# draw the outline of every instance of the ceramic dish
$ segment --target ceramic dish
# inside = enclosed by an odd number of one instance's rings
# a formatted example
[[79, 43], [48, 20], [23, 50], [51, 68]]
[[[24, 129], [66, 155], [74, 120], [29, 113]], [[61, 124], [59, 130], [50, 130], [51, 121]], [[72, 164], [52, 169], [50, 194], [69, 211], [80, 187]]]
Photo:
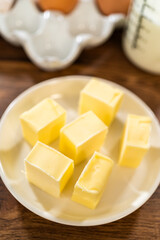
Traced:
[[55, 70], [63, 68], [69, 65], [78, 57], [80, 53], [85, 47], [98, 46], [108, 39], [117, 25], [121, 25], [124, 20], [124, 14], [114, 14], [107, 16], [102, 15], [98, 10], [94, 1], [92, 0], [80, 0], [76, 7], [69, 15], [65, 15], [57, 11], [50, 11], [40, 12], [33, 1], [34, 0], [17, 0], [14, 6], [6, 13], [0, 13], [0, 33], [6, 40], [14, 44], [18, 45], [18, 44], [22, 45], [29, 58], [39, 67], [45, 70]]
[[[146, 202], [151, 196], [159, 185], [160, 179], [160, 128], [157, 120], [153, 113], [146, 104], [135, 95], [126, 89], [114, 83], [104, 80], [108, 83], [124, 91], [125, 95], [120, 109], [113, 123], [109, 128], [109, 132], [104, 145], [101, 151], [112, 158], [115, 162], [114, 167], [103, 196], [99, 204], [95, 210], [91, 210], [72, 201], [71, 198], [74, 184], [81, 172], [86, 162], [82, 163], [75, 168], [74, 176], [71, 179], [62, 193], [60, 198], [55, 198], [42, 191], [28, 182], [25, 176], [24, 167], [24, 159], [31, 149], [22, 137], [19, 118], [20, 114], [28, 109], [46, 97], [51, 96], [63, 106], [67, 111], [68, 117], [67, 121], [69, 122], [77, 117], [77, 112], [79, 96], [80, 91], [90, 79], [90, 77], [80, 76], [73, 76], [71, 77], [63, 77], [43, 82], [30, 88], [14, 100], [7, 109], [2, 117], [0, 124], [0, 171], [1, 177], [4, 183], [13, 196], [23, 205], [30, 210], [44, 218], [57, 222], [70, 225], [87, 226], [109, 223], [124, 217], [136, 210]], [[117, 162], [119, 151], [119, 145], [124, 123], [128, 113], [144, 115], [149, 116], [152, 120], [151, 147], [141, 164], [137, 169], [131, 169], [118, 166]], [[51, 145], [57, 148], [58, 144], [58, 140]]]

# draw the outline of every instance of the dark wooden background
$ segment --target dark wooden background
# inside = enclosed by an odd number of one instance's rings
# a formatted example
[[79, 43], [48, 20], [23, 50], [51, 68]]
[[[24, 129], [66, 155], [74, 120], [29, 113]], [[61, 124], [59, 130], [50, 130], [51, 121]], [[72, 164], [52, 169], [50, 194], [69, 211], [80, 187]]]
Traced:
[[[126, 58], [123, 53], [121, 45], [121, 31], [117, 31], [105, 44], [96, 48], [85, 50], [74, 64], [66, 69], [61, 71], [48, 73], [40, 70], [30, 62], [21, 48], [14, 47], [9, 44], [0, 37], [0, 118], [6, 108], [13, 99], [23, 91], [35, 84], [50, 78], [68, 75], [90, 75], [108, 79], [122, 85], [137, 94], [140, 98], [144, 100], [154, 112], [160, 122], [160, 76], [156, 76], [143, 72], [132, 65]], [[130, 215], [116, 222], [105, 225], [90, 227], [75, 227], [62, 225], [45, 220], [26, 209], [19, 203], [18, 203], [8, 191], [0, 179], [0, 240], [43, 239], [43, 240], [52, 239], [57, 240], [61, 239], [72, 240], [94, 240], [107, 239], [112, 240], [116, 239], [151, 240], [160, 240], [160, 186], [147, 203], [138, 210]]]

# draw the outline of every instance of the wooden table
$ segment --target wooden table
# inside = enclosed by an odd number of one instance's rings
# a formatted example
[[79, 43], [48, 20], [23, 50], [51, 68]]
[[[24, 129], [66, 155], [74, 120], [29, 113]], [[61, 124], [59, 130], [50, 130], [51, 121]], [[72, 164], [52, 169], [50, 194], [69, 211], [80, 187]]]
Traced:
[[[101, 46], [93, 49], [85, 50], [73, 65], [64, 70], [56, 72], [45, 72], [40, 70], [30, 62], [21, 48], [13, 47], [0, 38], [0, 117], [11, 101], [23, 91], [35, 84], [50, 78], [68, 75], [90, 75], [105, 78], [122, 85], [137, 94], [140, 98], [144, 100], [154, 112], [160, 121], [160, 76], [155, 76], [144, 72], [138, 69], [129, 62], [124, 55], [121, 46], [121, 31], [117, 31], [108, 42]], [[106, 225], [91, 227], [75, 227], [62, 225], [45, 220], [26, 209], [12, 197], [0, 179], [0, 240], [8, 240], [39, 239], [47, 240], [48, 239], [82, 240], [119, 239], [129, 239], [138, 240], [142, 239], [149, 240], [160, 240], [160, 186], [147, 203], [138, 210], [125, 218], [113, 223]]]

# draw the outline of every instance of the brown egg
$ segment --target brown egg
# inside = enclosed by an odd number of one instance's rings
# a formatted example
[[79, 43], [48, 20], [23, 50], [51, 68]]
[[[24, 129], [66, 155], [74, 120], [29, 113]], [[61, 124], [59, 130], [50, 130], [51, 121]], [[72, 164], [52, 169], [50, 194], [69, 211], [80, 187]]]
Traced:
[[39, 4], [39, 6], [40, 6], [42, 10], [56, 10], [60, 11], [64, 13], [68, 13], [72, 11], [75, 7], [78, 1], [79, 0], [38, 0]]
[[97, 2], [97, 4], [100, 10], [103, 14], [108, 15], [114, 13], [122, 13], [127, 14], [128, 8], [131, 1], [132, 0], [117, 0], [119, 1], [115, 0], [96, 0]]

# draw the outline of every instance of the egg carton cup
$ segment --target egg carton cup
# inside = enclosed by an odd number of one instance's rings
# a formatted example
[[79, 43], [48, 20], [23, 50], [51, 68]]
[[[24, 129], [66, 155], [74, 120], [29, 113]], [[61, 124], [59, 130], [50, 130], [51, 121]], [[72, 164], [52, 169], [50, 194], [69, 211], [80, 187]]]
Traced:
[[21, 45], [32, 62], [40, 68], [47, 71], [62, 69], [70, 65], [79, 55], [84, 48], [89, 47], [95, 47], [105, 42], [109, 38], [116, 27], [123, 25], [125, 18], [124, 14], [112, 14], [108, 16], [102, 15], [98, 9], [94, 0], [80, 0], [75, 9], [70, 14], [66, 15], [57, 11], [49, 11], [41, 12], [32, 0], [17, 0], [13, 7], [8, 12], [0, 14], [0, 34], [9, 42], [15, 45]]

